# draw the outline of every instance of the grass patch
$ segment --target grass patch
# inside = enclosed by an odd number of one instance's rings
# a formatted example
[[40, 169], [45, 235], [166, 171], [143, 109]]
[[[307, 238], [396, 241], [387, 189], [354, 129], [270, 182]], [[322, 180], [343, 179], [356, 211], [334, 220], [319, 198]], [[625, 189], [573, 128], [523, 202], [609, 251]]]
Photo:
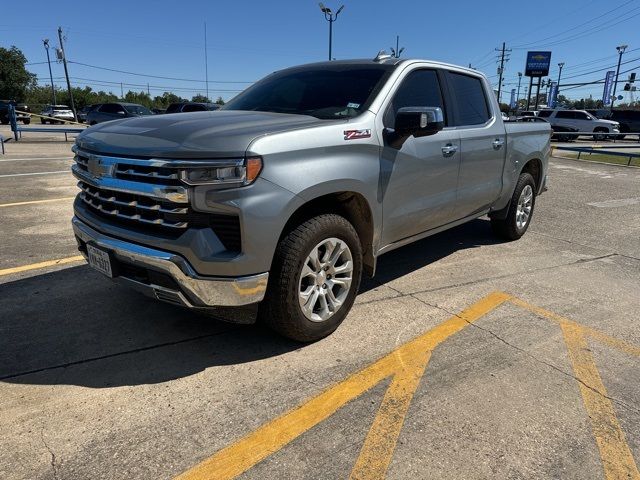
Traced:
[[[640, 166], [640, 158], [636, 157], [631, 159], [631, 163], [629, 165], [629, 157], [616, 156], [612, 155], [595, 153], [588, 153], [582, 152], [580, 155], [580, 160], [591, 161], [622, 165]], [[574, 159], [578, 159], [578, 152], [556, 151], [555, 156]], [[633, 152], [637, 154], [639, 152]]]

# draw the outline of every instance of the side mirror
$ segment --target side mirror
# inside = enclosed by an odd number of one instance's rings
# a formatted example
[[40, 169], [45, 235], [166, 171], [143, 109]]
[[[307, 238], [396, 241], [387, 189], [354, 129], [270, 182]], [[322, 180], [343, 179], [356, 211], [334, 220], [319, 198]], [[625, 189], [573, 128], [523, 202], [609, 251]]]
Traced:
[[413, 136], [418, 137], [431, 135], [436, 133], [444, 128], [444, 116], [441, 108], [437, 107], [403, 107], [398, 110], [395, 121], [395, 134], [402, 136]]
[[117, 114], [119, 115], [123, 115], [123, 116], [127, 113], [123, 111], [118, 111]]

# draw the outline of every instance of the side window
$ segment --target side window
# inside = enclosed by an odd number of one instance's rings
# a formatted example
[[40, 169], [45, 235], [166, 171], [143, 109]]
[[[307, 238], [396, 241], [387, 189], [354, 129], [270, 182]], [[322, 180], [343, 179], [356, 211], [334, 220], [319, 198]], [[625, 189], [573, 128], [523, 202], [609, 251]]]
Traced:
[[113, 114], [117, 113], [120, 109], [118, 105], [114, 104], [105, 104], [100, 107], [100, 112]]
[[481, 125], [487, 122], [491, 118], [483, 84], [480, 78], [458, 73], [448, 72], [457, 106], [456, 126], [464, 126]]
[[571, 119], [575, 118], [573, 114], [573, 112], [564, 110], [562, 111], [558, 111], [556, 114], [556, 118], [563, 119]]
[[576, 119], [581, 120], [591, 120], [591, 119], [588, 115], [583, 112], [574, 112], [575, 116]]
[[432, 70], [416, 70], [407, 75], [395, 93], [393, 98], [386, 111], [384, 117], [384, 125], [390, 128], [394, 128], [396, 114], [400, 108], [407, 107], [438, 107], [442, 109], [446, 116], [439, 83], [436, 71]]
[[187, 112], [204, 111], [205, 109], [204, 105], [192, 104], [184, 105], [183, 112]]

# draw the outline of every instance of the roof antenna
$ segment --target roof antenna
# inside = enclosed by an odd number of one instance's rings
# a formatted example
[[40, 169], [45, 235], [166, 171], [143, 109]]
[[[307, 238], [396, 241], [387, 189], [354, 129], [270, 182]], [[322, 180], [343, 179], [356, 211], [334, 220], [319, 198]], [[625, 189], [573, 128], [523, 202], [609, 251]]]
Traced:
[[383, 49], [384, 50], [380, 50], [374, 59], [375, 62], [378, 62], [386, 60], [393, 57], [392, 56], [392, 55], [385, 53], [387, 52]]

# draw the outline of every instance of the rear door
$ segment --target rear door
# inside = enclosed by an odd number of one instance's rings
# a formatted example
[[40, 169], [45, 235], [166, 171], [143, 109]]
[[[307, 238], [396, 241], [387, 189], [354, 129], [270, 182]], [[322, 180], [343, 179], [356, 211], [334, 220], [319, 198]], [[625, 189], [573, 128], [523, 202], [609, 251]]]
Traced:
[[[400, 147], [383, 144], [380, 179], [378, 190], [383, 206], [383, 245], [388, 245], [447, 223], [451, 220], [455, 203], [460, 154], [459, 134], [455, 129], [445, 126], [444, 130], [429, 136], [407, 138]], [[415, 69], [405, 76], [393, 93], [382, 117], [384, 129], [394, 129], [396, 111], [403, 107], [440, 107], [445, 114], [445, 125], [449, 122], [442, 87], [442, 73], [434, 69]]]
[[502, 174], [505, 160], [506, 142], [506, 134], [503, 122], [493, 111], [482, 77], [467, 73], [448, 71], [447, 78], [454, 106], [453, 124], [460, 135], [461, 149], [461, 162], [455, 216], [457, 220], [487, 209], [498, 197], [502, 188]]

